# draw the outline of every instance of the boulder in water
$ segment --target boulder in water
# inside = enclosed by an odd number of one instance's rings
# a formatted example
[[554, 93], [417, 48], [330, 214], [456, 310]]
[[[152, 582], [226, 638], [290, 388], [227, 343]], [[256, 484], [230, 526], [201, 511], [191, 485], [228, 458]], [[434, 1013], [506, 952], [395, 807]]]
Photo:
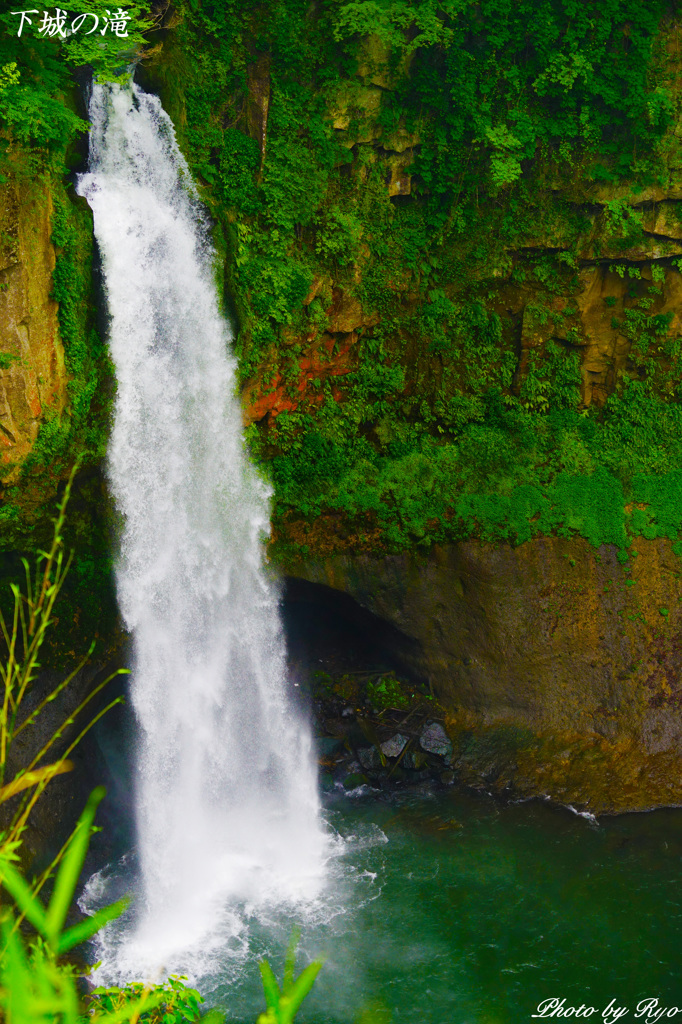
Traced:
[[369, 783], [367, 776], [359, 772], [355, 772], [345, 777], [343, 781], [344, 790], [352, 790], [358, 788], [364, 785], [368, 785]]

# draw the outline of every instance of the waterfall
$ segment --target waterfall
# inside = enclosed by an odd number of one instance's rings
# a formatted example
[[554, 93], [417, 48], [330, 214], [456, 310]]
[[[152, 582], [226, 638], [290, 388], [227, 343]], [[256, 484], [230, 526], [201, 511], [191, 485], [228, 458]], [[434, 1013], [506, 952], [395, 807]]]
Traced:
[[136, 826], [141, 890], [135, 923], [125, 941], [137, 966], [178, 969], [187, 950], [207, 944], [224, 907], [309, 898], [321, 885], [325, 843], [320, 822], [310, 736], [287, 696], [285, 644], [279, 616], [277, 587], [263, 567], [262, 539], [269, 526], [269, 491], [245, 456], [229, 332], [219, 310], [208, 227], [170, 121], [157, 98], [136, 87], [95, 86], [90, 105], [92, 126], [89, 172], [79, 177], [78, 191], [91, 205], [102, 262], [109, 315], [109, 346], [118, 381], [107, 471], [120, 519], [121, 538], [115, 576], [121, 612], [134, 641], [131, 698], [139, 728], [136, 753]]

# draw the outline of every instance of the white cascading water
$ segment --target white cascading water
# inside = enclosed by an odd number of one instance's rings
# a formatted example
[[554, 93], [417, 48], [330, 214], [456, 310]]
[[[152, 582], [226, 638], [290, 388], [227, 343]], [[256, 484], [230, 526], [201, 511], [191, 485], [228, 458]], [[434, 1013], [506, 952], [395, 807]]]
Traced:
[[118, 954], [118, 974], [185, 968], [192, 949], [208, 948], [230, 905], [296, 901], [314, 896], [321, 886], [325, 851], [309, 732], [288, 700], [284, 640], [279, 616], [277, 587], [263, 569], [262, 538], [269, 526], [269, 494], [244, 454], [239, 401], [235, 393], [235, 361], [228, 348], [229, 334], [218, 307], [208, 230], [172, 126], [158, 99], [133, 86], [95, 86], [90, 107], [92, 126], [89, 173], [80, 176], [78, 190], [90, 203], [102, 259], [110, 322], [110, 351], [116, 369], [117, 391], [107, 470], [123, 526], [116, 574], [120, 608], [135, 645], [131, 695], [139, 729], [136, 794], [137, 838], [141, 883], [136, 922]]

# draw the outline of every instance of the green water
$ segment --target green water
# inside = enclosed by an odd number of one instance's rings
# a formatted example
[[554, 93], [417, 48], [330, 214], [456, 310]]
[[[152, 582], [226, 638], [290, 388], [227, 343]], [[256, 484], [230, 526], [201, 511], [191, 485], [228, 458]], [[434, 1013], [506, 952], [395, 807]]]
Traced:
[[[636, 1019], [636, 1004], [653, 997], [666, 1007], [682, 1006], [682, 811], [674, 810], [606, 819], [597, 824], [539, 802], [502, 806], [488, 798], [451, 791], [438, 797], [425, 795], [381, 800], [375, 795], [329, 799], [329, 823], [345, 840], [344, 852], [331, 865], [332, 880], [324, 901], [299, 916], [303, 928], [302, 959], [323, 953], [329, 957], [298, 1019], [303, 1024], [351, 1024], [357, 1020], [409, 1024], [518, 1024], [529, 1020], [542, 999], [566, 997], [566, 1006], [592, 1005], [596, 1021], [613, 998], [630, 1009], [625, 1021]], [[262, 1004], [254, 958], [265, 953], [279, 973], [290, 920], [274, 913], [271, 919], [251, 922], [246, 958], [243, 949], [233, 966], [203, 984], [214, 988], [213, 999], [229, 1007], [228, 1019], [254, 1020]]]

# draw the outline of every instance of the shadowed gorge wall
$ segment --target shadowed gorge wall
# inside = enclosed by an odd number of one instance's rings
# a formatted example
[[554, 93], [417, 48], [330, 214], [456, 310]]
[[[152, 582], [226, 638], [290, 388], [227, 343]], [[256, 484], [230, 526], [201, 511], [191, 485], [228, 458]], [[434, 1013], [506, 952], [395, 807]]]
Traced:
[[586, 541], [545, 537], [515, 548], [469, 540], [449, 547], [435, 546], [428, 554], [356, 555], [338, 554], [300, 564], [298, 571], [306, 578], [350, 594], [363, 607], [395, 626], [414, 646], [404, 648], [403, 666], [417, 678], [430, 680], [448, 713], [448, 724], [455, 743], [455, 761], [462, 777], [503, 791], [508, 787], [525, 795], [545, 793], [556, 799], [583, 805], [595, 812], [641, 809], [682, 800], [682, 720], [680, 716], [682, 653], [682, 571], [668, 541], [635, 541], [629, 562], [622, 564], [611, 547], [592, 548]]

